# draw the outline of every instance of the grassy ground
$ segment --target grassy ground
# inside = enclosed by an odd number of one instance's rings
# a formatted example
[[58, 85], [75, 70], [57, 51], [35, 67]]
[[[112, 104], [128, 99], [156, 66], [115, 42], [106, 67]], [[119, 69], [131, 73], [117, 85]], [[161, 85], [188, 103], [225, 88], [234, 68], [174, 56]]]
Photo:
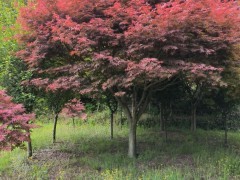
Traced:
[[42, 124], [42, 127], [34, 130], [32, 135], [34, 151], [34, 156], [30, 159], [26, 159], [26, 151], [17, 149], [12, 152], [0, 153], [0, 179], [84, 179], [104, 179], [108, 180], [115, 179], [157, 179], [221, 179], [240, 179], [240, 133], [229, 133], [229, 148], [223, 147], [223, 132], [217, 131], [207, 131], [199, 130], [192, 135], [189, 131], [179, 130], [173, 130], [167, 133], [167, 141], [165, 133], [161, 133], [157, 128], [153, 129], [148, 129], [138, 128], [138, 147], [139, 157], [135, 160], [127, 158], [127, 149], [128, 145], [127, 137], [128, 131], [126, 127], [121, 128], [116, 126], [114, 130], [114, 139], [110, 141], [109, 134], [109, 126], [105, 125], [84, 124], [80, 126], [73, 127], [64, 123], [58, 125], [57, 134], [57, 143], [52, 144], [51, 140], [52, 124]]

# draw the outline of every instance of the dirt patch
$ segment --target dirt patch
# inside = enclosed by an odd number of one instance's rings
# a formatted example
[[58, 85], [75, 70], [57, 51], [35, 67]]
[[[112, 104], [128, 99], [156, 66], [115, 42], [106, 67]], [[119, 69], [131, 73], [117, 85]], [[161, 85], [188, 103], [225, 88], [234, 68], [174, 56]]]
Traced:
[[164, 166], [173, 166], [179, 168], [191, 167], [194, 168], [195, 166], [194, 160], [192, 156], [190, 155], [180, 155], [174, 158], [169, 157], [164, 159], [163, 158], [163, 162]]
[[71, 151], [63, 151], [59, 149], [57, 144], [55, 144], [52, 148], [40, 150], [33, 154], [33, 155], [32, 159], [28, 161], [30, 166], [33, 165], [43, 166], [47, 167], [48, 171], [49, 179], [59, 179], [63, 178], [63, 179], [67, 178], [74, 179], [78, 174], [85, 172], [83, 173], [89, 172], [92, 170], [84, 164], [82, 164], [79, 160], [79, 158], [83, 156], [83, 153]]
[[193, 157], [190, 155], [181, 155], [177, 157], [166, 156], [166, 154], [164, 157], [158, 158], [153, 159], [148, 161], [146, 165], [146, 162], [138, 162], [137, 167], [138, 165], [138, 169], [143, 170], [147, 168], [147, 169], [151, 168], [152, 169], [161, 169], [167, 167], [174, 167], [179, 169], [183, 169], [187, 167], [193, 169], [196, 167]]

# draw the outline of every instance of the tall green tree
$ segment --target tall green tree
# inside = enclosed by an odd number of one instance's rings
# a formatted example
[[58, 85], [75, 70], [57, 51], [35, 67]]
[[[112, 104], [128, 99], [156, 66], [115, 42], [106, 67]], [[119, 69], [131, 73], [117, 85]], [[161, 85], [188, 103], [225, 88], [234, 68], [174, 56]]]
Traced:
[[7, 1], [1, 1], [0, 4], [0, 85], [9, 92], [7, 93], [12, 96], [14, 101], [18, 103], [23, 103], [27, 111], [30, 112], [33, 110], [34, 100], [35, 102], [35, 96], [31, 93], [31, 89], [25, 88], [21, 84], [21, 82], [31, 77], [31, 72], [27, 70], [26, 65], [19, 59], [15, 58], [15, 53], [18, 49], [18, 45], [14, 37], [19, 33], [19, 27], [16, 21], [20, 8], [26, 5], [25, 0], [9, 0]]
[[10, 0], [6, 1], [0, 1], [0, 82], [2, 76], [8, 73], [9, 68], [11, 68], [10, 66], [13, 55], [14, 57], [14, 53], [18, 48], [18, 46], [16, 41], [14, 37], [18, 32], [18, 26], [16, 23], [16, 19], [18, 15], [20, 7], [24, 6], [24, 1], [22, 0]]

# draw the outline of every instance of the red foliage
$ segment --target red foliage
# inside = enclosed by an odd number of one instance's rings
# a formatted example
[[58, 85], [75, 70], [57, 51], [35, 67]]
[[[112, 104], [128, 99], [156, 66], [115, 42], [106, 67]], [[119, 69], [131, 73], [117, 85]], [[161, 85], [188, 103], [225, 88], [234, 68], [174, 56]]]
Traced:
[[109, 90], [117, 96], [131, 96], [134, 88], [142, 89], [149, 93], [176, 76], [180, 73], [191, 79], [205, 79], [209, 76], [218, 83], [220, 69], [212, 66], [223, 66], [228, 61], [227, 57], [233, 45], [240, 41], [240, 26], [239, 6], [236, 1], [204, 0], [199, 1], [193, 0], [172, 0], [168, 1], [132, 0], [125, 1], [119, 0], [38, 0], [36, 5], [30, 4], [22, 10], [18, 19], [28, 34], [21, 35], [19, 41], [25, 45], [25, 49], [17, 54], [26, 61], [31, 68], [36, 68], [36, 76], [43, 77], [36, 84], [48, 82], [45, 86], [51, 90], [78, 88], [83, 93], [96, 93], [100, 90]]
[[12, 98], [7, 95], [6, 95], [5, 91], [1, 90], [0, 93], [0, 150], [11, 150], [16, 147], [21, 145], [24, 141], [28, 141], [29, 139], [29, 135], [30, 129], [35, 127], [37, 127], [32, 124], [30, 124], [30, 121], [34, 118], [34, 114], [27, 114], [26, 115], [25, 110], [21, 104], [16, 104], [12, 102]]
[[65, 106], [62, 111], [62, 113], [68, 116], [69, 117], [73, 118], [78, 117], [84, 120], [86, 119], [87, 115], [84, 113], [83, 112], [85, 109], [84, 105], [78, 100], [76, 99], [74, 99], [65, 104]]

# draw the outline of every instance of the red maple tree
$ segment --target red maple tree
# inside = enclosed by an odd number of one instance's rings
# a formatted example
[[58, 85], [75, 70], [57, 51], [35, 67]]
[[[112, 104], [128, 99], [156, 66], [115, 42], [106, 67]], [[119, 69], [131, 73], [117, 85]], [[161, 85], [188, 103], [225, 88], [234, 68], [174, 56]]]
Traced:
[[[205, 76], [210, 73], [216, 82], [220, 81], [219, 76], [221, 69], [212, 66], [224, 65], [233, 46], [239, 42], [240, 33], [239, 23], [240, 25], [239, 7], [236, 1], [204, 0], [200, 1], [192, 0], [172, 0], [168, 1], [148, 0], [110, 0], [106, 1], [98, 0], [37, 0], [36, 4], [30, 4], [22, 10], [18, 19], [26, 33], [20, 34], [19, 41], [25, 48], [17, 53], [30, 67], [34, 68], [36, 76], [46, 79], [50, 82], [55, 82], [55, 87], [74, 88], [78, 85], [79, 92], [95, 95], [107, 91], [114, 95], [124, 111], [129, 120], [129, 157], [136, 157], [136, 129], [138, 120], [146, 108], [153, 92], [161, 90], [176, 82], [178, 76], [182, 75]], [[78, 83], [67, 83], [74, 79]], [[64, 77], [64, 81], [58, 80]]]
[[87, 114], [82, 112], [85, 110], [84, 104], [83, 106], [83, 102], [82, 104], [78, 99], [74, 98], [64, 105], [64, 108], [62, 109], [62, 113], [68, 117], [71, 117], [73, 120], [73, 124], [75, 127], [75, 121], [74, 121], [76, 117], [78, 117], [82, 119], [83, 120], [85, 120], [87, 116]]
[[21, 145], [25, 141], [30, 141], [29, 136], [30, 138], [30, 129], [35, 127], [37, 127], [29, 122], [34, 119], [34, 114], [26, 114], [23, 105], [19, 104], [16, 104], [12, 102], [12, 98], [5, 93], [5, 91], [1, 90], [0, 91], [0, 150], [11, 150]]

